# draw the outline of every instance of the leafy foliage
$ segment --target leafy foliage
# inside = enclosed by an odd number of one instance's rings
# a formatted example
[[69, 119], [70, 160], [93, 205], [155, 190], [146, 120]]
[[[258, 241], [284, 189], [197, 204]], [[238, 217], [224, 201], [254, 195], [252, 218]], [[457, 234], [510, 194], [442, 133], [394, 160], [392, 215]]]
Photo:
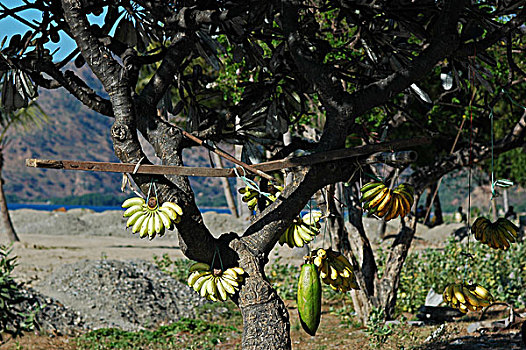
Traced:
[[409, 254], [402, 270], [400, 278], [400, 286], [397, 297], [397, 312], [416, 312], [420, 306], [424, 305], [426, 295], [431, 288], [438, 293], [442, 293], [446, 285], [458, 280], [472, 280], [487, 288], [492, 293], [496, 300], [506, 302], [519, 308], [526, 307], [526, 301], [523, 294], [523, 288], [526, 281], [526, 243], [516, 243], [507, 251], [495, 250], [477, 242], [473, 243], [472, 237], [471, 248], [472, 260], [465, 257], [462, 253], [466, 252], [467, 247], [454, 239], [451, 239], [443, 249], [427, 249]]
[[13, 280], [12, 273], [17, 264], [17, 257], [10, 256], [12, 252], [12, 247], [0, 245], [0, 345], [3, 340], [3, 335], [8, 334], [14, 337], [20, 336], [25, 331], [29, 331], [35, 329], [35, 314], [40, 310], [26, 310], [26, 312], [21, 312], [17, 306], [25, 300], [20, 291], [21, 285]]
[[174, 278], [179, 281], [186, 284], [188, 277], [189, 273], [188, 272], [191, 265], [195, 263], [194, 261], [187, 259], [171, 259], [169, 255], [166, 253], [161, 256], [161, 257], [154, 255], [153, 259], [156, 264], [161, 270]]
[[384, 345], [391, 334], [393, 334], [393, 328], [390, 326], [385, 324], [385, 316], [383, 310], [375, 308], [374, 307], [369, 317], [369, 321], [366, 332], [370, 335], [370, 345], [374, 348], [380, 348]]
[[169, 325], [160, 327], [155, 330], [144, 330], [137, 332], [131, 332], [113, 328], [104, 328], [89, 332], [81, 336], [77, 340], [77, 345], [78, 349], [162, 349], [172, 348], [183, 349], [212, 348], [224, 340], [232, 333], [236, 334], [240, 332], [234, 327], [217, 325], [204, 321], [193, 319], [182, 319]]

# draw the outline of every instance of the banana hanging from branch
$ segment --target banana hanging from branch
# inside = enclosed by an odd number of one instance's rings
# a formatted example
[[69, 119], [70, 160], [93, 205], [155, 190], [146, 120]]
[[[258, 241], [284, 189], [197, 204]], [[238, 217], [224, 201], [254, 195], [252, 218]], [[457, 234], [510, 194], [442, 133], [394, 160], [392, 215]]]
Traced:
[[139, 232], [141, 239], [148, 236], [151, 240], [157, 235], [162, 236], [167, 228], [170, 230], [174, 228], [174, 224], [180, 222], [183, 212], [180, 206], [172, 202], [165, 202], [159, 207], [157, 197], [149, 197], [147, 204], [142, 197], [133, 197], [126, 200], [122, 203], [122, 208], [126, 209], [123, 216], [128, 218], [126, 223], [126, 227], [131, 227], [134, 234]]
[[359, 289], [352, 264], [341, 253], [328, 249], [326, 250], [321, 248], [311, 252], [310, 258], [312, 258], [314, 265], [317, 266], [321, 280], [328, 285], [334, 290], [344, 293], [352, 289]]
[[293, 220], [293, 224], [280, 236], [279, 241], [280, 245], [287, 244], [290, 248], [301, 247], [313, 240], [320, 232], [321, 226], [319, 222], [322, 217], [322, 213], [319, 211], [313, 211]]
[[472, 225], [471, 230], [477, 240], [484, 244], [486, 244], [492, 248], [505, 250], [509, 249], [511, 244], [516, 242], [519, 229], [518, 227], [508, 220], [504, 218], [499, 218], [493, 223], [488, 219], [484, 217], [478, 217]]
[[263, 194], [255, 188], [249, 185], [239, 189], [238, 192], [243, 195], [242, 197], [242, 201], [245, 202], [250, 210], [255, 210], [259, 200], [265, 200], [265, 207], [269, 205], [277, 199], [283, 190], [283, 187], [278, 185], [268, 184], [268, 192], [269, 190], [268, 196]]
[[404, 217], [410, 213], [414, 200], [414, 190], [412, 186], [406, 183], [402, 183], [393, 189], [388, 188], [383, 182], [372, 182], [363, 186], [360, 190], [362, 194], [361, 200], [363, 203], [363, 209], [371, 215], [375, 215], [384, 218], [385, 222], [391, 220], [399, 216]]
[[490, 292], [479, 284], [454, 283], [446, 286], [446, 287], [443, 293], [443, 299], [448, 305], [459, 310], [464, 313], [468, 313], [468, 310], [474, 311], [478, 311], [490, 305], [494, 302], [494, 299]]
[[212, 301], [225, 301], [234, 294], [239, 291], [240, 286], [244, 279], [244, 270], [239, 267], [233, 267], [225, 270], [217, 269], [211, 269], [210, 265], [203, 263], [194, 263], [189, 270], [190, 274], [187, 281], [189, 286], [191, 287], [202, 296]]

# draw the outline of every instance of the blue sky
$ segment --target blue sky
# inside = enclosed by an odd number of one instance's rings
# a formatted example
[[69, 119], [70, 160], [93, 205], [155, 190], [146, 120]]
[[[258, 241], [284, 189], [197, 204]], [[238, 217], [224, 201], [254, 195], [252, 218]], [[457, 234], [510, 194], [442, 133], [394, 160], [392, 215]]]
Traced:
[[[75, 45], [73, 40], [63, 33], [61, 33], [59, 43], [48, 42], [45, 46], [52, 52], [58, 49], [57, 53], [54, 56], [54, 60], [58, 61], [65, 57], [74, 49]], [[15, 19], [11, 18], [0, 19], [0, 42], [6, 36], [11, 36], [18, 33], [22, 35], [29, 29], [26, 25]], [[34, 20], [40, 21], [42, 14], [40, 11], [30, 10], [25, 10], [27, 11], [20, 12], [19, 15], [30, 22]], [[24, 3], [19, 0], [0, 0], [5, 7], [12, 8], [22, 5]], [[93, 16], [89, 16], [90, 22], [95, 23], [102, 23], [105, 13], [97, 17]]]

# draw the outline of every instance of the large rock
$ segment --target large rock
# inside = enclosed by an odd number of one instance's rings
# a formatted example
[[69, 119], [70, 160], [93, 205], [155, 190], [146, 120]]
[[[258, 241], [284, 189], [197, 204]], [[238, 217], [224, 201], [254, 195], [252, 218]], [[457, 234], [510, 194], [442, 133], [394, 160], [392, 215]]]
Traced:
[[57, 267], [51, 275], [35, 287], [41, 292], [60, 301], [71, 310], [75, 311], [83, 316], [86, 328], [116, 327], [126, 330], [136, 330], [161, 324], [172, 322], [184, 317], [196, 317], [195, 308], [206, 303], [195, 291], [162, 272], [155, 266], [144, 261], [131, 261], [127, 262], [111, 260], [90, 261], [86, 260]]

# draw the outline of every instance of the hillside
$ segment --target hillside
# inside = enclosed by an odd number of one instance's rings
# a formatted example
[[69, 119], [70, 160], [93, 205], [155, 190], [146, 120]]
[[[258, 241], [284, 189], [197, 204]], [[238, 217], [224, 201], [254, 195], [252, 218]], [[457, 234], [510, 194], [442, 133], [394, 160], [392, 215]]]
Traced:
[[[5, 164], [3, 173], [6, 194], [9, 202], [45, 202], [52, 199], [53, 203], [61, 203], [60, 198], [85, 196], [94, 193], [103, 195], [110, 202], [117, 202], [124, 196], [120, 191], [121, 175], [113, 173], [50, 170], [29, 168], [25, 166], [25, 158], [62, 159], [96, 161], [118, 161], [114, 154], [110, 136], [111, 119], [90, 110], [61, 88], [56, 90], [40, 89], [39, 103], [49, 116], [49, 121], [40, 128], [25, 133], [18, 130], [11, 130], [10, 141], [5, 153]], [[191, 180], [200, 205], [222, 205], [224, 201], [219, 179], [199, 179], [195, 178]], [[190, 152], [185, 152], [185, 159], [189, 165], [208, 166], [208, 156], [205, 150], [193, 147]], [[92, 87], [100, 91], [100, 86], [86, 66], [77, 73]], [[70, 198], [62, 201], [70, 202]]]
[[[121, 174], [105, 173], [49, 170], [29, 168], [25, 166], [25, 158], [64, 159], [98, 161], [118, 161], [114, 154], [110, 136], [111, 119], [89, 110], [63, 89], [51, 90], [40, 89], [39, 103], [50, 117], [49, 123], [44, 124], [42, 128], [25, 133], [16, 130], [10, 134], [11, 141], [6, 149], [4, 170], [5, 188], [9, 202], [50, 202], [56, 204], [103, 205], [117, 205], [127, 194], [120, 193]], [[467, 207], [467, 174], [463, 171], [445, 177], [439, 192], [444, 212], [454, 212], [459, 205]], [[220, 182], [218, 178], [191, 178], [191, 182], [196, 194], [198, 204], [202, 206], [226, 206]], [[472, 205], [486, 212], [489, 204], [489, 189], [478, 185], [488, 185], [487, 174], [480, 174], [475, 172], [473, 180]], [[199, 146], [184, 151], [185, 164], [191, 166], [209, 166], [210, 162], [208, 152]], [[520, 211], [526, 210], [526, 191], [514, 187], [509, 192], [510, 204]], [[85, 66], [77, 72], [90, 86], [99, 91], [102, 87]], [[500, 197], [497, 204], [503, 204]]]

